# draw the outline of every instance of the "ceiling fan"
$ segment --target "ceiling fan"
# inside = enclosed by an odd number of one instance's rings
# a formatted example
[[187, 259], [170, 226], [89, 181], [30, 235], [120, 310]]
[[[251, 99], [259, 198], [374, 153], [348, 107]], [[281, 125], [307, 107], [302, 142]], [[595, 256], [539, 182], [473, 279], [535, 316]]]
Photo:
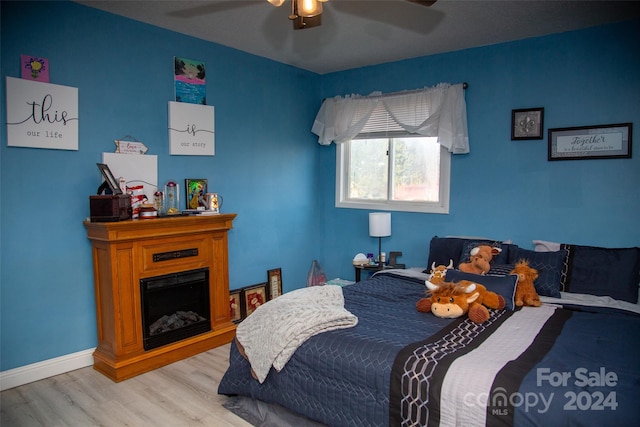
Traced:
[[[316, 27], [321, 25], [321, 19], [323, 8], [321, 4], [329, 0], [291, 0], [291, 13], [288, 18], [292, 20], [294, 29], [296, 30]], [[435, 3], [437, 0], [405, 0], [405, 1], [428, 7]], [[282, 6], [286, 0], [267, 0], [268, 2], [277, 7]]]

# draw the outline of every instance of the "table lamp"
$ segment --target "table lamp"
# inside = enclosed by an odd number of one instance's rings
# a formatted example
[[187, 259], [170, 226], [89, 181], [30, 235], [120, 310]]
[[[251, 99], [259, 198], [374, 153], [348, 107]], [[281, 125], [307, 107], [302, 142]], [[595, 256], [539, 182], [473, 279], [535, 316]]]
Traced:
[[379, 250], [378, 263], [382, 264], [381, 259], [381, 238], [391, 236], [391, 213], [380, 213], [369, 213], [369, 235], [372, 237], [378, 237], [379, 243]]

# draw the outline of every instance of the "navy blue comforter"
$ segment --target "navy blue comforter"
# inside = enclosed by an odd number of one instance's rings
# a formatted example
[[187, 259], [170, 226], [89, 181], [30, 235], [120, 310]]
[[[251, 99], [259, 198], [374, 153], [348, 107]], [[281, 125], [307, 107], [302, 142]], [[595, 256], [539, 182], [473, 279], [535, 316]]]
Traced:
[[[399, 375], [391, 373], [396, 359], [403, 350], [455, 326], [459, 320], [439, 319], [429, 313], [418, 313], [415, 307], [416, 301], [425, 295], [424, 281], [382, 273], [368, 280], [343, 288], [346, 308], [360, 319], [356, 327], [323, 333], [311, 338], [300, 347], [281, 372], [271, 371], [263, 385], [251, 377], [249, 364], [232, 344], [229, 367], [218, 388], [220, 394], [246, 396], [283, 406], [310, 419], [332, 426], [386, 426], [400, 423], [393, 413], [398, 412], [396, 398], [391, 397], [390, 389], [403, 386], [390, 383], [399, 379]], [[534, 393], [554, 396], [545, 412], [521, 404], [513, 392], [513, 403], [506, 408], [487, 409], [487, 423], [510, 425], [553, 425], [557, 420], [579, 419], [577, 424], [592, 425], [592, 421], [607, 420], [601, 424], [632, 425], [640, 416], [640, 359], [633, 352], [640, 339], [640, 317], [615, 312], [597, 313], [590, 309], [586, 311], [572, 311], [549, 323], [542, 345], [527, 352], [522, 363], [515, 361], [496, 376], [496, 387], [515, 382], [520, 384], [518, 394], [524, 398]], [[602, 372], [613, 372], [617, 379], [614, 386], [609, 374], [609, 385], [598, 386], [594, 372]], [[431, 413], [438, 414], [436, 398], [431, 400]], [[555, 381], [555, 377], [572, 375], [565, 383]], [[437, 425], [437, 418], [428, 423]], [[600, 405], [607, 398], [606, 405]]]

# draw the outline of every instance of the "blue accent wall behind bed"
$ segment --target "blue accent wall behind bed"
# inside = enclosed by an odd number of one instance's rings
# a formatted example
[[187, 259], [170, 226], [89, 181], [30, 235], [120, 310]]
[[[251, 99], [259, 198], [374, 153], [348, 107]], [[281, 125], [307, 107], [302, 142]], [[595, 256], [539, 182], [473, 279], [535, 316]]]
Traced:
[[[392, 236], [382, 239], [383, 251], [399, 250], [403, 252], [402, 262], [410, 266], [425, 265], [431, 236], [460, 235], [512, 240], [521, 247], [533, 249], [531, 240], [538, 239], [595, 246], [621, 247], [640, 246], [640, 225], [637, 218], [640, 207], [640, 102], [640, 56], [634, 54], [640, 41], [640, 21], [618, 24], [436, 55], [322, 76], [322, 98], [352, 93], [368, 94], [375, 90], [389, 92], [434, 85], [440, 82], [469, 82], [466, 96], [471, 154], [452, 156], [450, 215], [392, 212]], [[547, 129], [552, 128], [618, 123], [632, 122], [634, 127], [633, 159], [547, 161]], [[324, 179], [319, 184], [322, 188], [327, 235], [323, 267], [334, 275], [353, 278], [348, 261], [358, 252], [377, 252], [377, 239], [368, 237], [367, 211], [334, 208], [334, 179]], [[511, 109], [544, 107], [544, 140], [510, 141]], [[320, 147], [320, 160], [328, 178], [335, 172], [335, 148]]]
[[[103, 152], [114, 151], [113, 140], [130, 134], [143, 141], [158, 158], [159, 179], [209, 178], [209, 188], [225, 196], [223, 211], [239, 213], [229, 237], [231, 289], [266, 281], [266, 269], [282, 267], [285, 292], [304, 286], [312, 259], [318, 259], [329, 277], [353, 278], [352, 258], [356, 252], [376, 252], [377, 240], [368, 237], [367, 211], [334, 208], [335, 146], [320, 147], [310, 129], [322, 98], [349, 93], [411, 89], [446, 82], [468, 82], [467, 98], [471, 153], [453, 158], [450, 215], [392, 213], [393, 236], [383, 239], [383, 250], [403, 250], [402, 263], [425, 266], [429, 241], [433, 235], [463, 234], [513, 240], [524, 247], [534, 238], [604, 246], [634, 246], [640, 243], [640, 230], [635, 217], [640, 209], [640, 156], [636, 142], [632, 160], [546, 161], [546, 140], [510, 142], [511, 109], [544, 106], [546, 128], [633, 121], [638, 135], [640, 111], [640, 57], [635, 54], [640, 36], [640, 21], [630, 22], [397, 62], [325, 75], [317, 74], [69, 2], [1, 2], [0, 162], [0, 371], [7, 370], [92, 348], [97, 344], [90, 245], [81, 221], [89, 214], [88, 197], [101, 181], [95, 165]], [[79, 88], [79, 151], [65, 151], [6, 147], [5, 76], [20, 77], [19, 56], [23, 54], [49, 58], [51, 82]], [[174, 55], [205, 61], [207, 68], [207, 102], [216, 108], [216, 157], [168, 156], [167, 103], [173, 96], [172, 65]]]

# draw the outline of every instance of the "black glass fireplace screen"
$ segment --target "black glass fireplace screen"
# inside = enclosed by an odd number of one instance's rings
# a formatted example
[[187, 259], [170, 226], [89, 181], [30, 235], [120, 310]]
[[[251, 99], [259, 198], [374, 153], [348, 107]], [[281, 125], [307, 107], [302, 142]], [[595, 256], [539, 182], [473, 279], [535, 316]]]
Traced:
[[140, 279], [142, 311], [144, 349], [148, 350], [197, 335], [211, 330], [209, 294], [209, 268], [204, 268], [149, 278]]

